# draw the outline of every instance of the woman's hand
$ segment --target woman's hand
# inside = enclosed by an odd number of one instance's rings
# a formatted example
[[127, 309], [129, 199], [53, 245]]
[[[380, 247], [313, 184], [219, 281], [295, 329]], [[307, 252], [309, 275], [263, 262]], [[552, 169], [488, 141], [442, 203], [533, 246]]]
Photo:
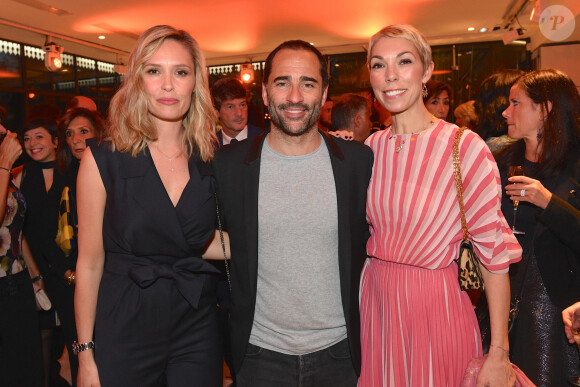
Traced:
[[89, 350], [78, 353], [79, 361], [79, 366], [77, 379], [77, 383], [78, 387], [100, 387], [100, 383], [97, 366], [94, 360], [93, 350], [89, 348]]
[[8, 169], [11, 169], [13, 165], [22, 153], [22, 147], [19, 142], [16, 134], [9, 131], [7, 131], [5, 137], [0, 146], [0, 167]]
[[495, 346], [492, 343], [487, 357], [482, 366], [477, 379], [477, 387], [511, 387], [515, 385], [516, 377], [507, 352], [505, 349]]
[[[580, 342], [576, 341], [575, 340], [574, 332], [580, 332], [580, 302], [577, 302], [562, 311], [562, 316], [565, 327], [565, 333], [570, 343], [575, 343], [580, 345]], [[578, 333], [576, 336], [576, 340], [580, 340], [580, 336]]]
[[526, 176], [514, 176], [507, 179], [513, 184], [506, 185], [506, 194], [509, 195], [511, 200], [516, 200], [522, 202], [529, 202], [542, 209], [546, 208], [552, 197], [552, 193], [543, 186], [540, 181], [531, 178]]

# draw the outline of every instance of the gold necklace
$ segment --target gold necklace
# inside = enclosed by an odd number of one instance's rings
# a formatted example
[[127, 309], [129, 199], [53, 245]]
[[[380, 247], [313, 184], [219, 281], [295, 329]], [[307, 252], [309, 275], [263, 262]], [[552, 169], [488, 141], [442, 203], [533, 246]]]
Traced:
[[[406, 142], [406, 140], [402, 140], [401, 135], [396, 135], [391, 132], [391, 134], [388, 140], [395, 138], [395, 152], [398, 153], [403, 149]], [[429, 127], [434, 124], [436, 117], [432, 114], [432, 119], [426, 124], [424, 125], [423, 129], [416, 132], [411, 133], [411, 137], [410, 141], [413, 142], [416, 140], [416, 137], [423, 133]]]

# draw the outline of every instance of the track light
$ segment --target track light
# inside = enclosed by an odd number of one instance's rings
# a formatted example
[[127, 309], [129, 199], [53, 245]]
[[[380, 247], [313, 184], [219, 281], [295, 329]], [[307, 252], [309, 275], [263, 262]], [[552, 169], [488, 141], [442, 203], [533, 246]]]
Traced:
[[61, 55], [64, 51], [64, 47], [60, 46], [53, 42], [51, 37], [47, 35], [47, 39], [43, 48], [45, 52], [45, 67], [50, 71], [56, 71], [62, 69], [62, 62]]
[[247, 63], [245, 64], [241, 64], [240, 67], [240, 77], [243, 83], [251, 83], [254, 79], [254, 72], [253, 67], [251, 63]]
[[503, 34], [502, 38], [504, 45], [506, 45], [517, 39], [524, 34], [522, 28], [517, 28], [511, 27], [508, 31]]

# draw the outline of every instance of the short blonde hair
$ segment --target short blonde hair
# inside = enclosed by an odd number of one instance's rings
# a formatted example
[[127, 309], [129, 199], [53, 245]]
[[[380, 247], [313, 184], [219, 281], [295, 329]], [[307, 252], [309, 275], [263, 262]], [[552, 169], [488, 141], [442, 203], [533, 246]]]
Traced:
[[194, 152], [204, 161], [208, 161], [213, 158], [215, 146], [217, 139], [215, 132], [216, 115], [212, 105], [209, 90], [209, 85], [204, 56], [197, 42], [185, 31], [166, 25], [159, 25], [150, 28], [140, 36], [135, 47], [130, 56], [128, 64], [128, 70], [122, 85], [118, 92], [113, 96], [109, 109], [109, 117], [110, 125], [107, 132], [107, 137], [112, 143], [113, 148], [121, 152], [130, 152], [134, 156], [144, 150], [148, 143], [157, 139], [157, 132], [149, 113], [143, 83], [142, 73], [144, 64], [154, 55], [165, 40], [173, 40], [182, 44], [190, 53], [194, 62], [195, 84], [192, 95], [190, 108], [182, 120], [184, 129], [182, 137], [183, 146], [190, 157]]
[[475, 104], [474, 99], [458, 105], [454, 111], [454, 114], [456, 118], [462, 117], [468, 122], [467, 126], [471, 129], [476, 127], [478, 123], [478, 117], [476, 113], [474, 104]]
[[379, 39], [386, 37], [389, 38], [395, 38], [404, 39], [410, 42], [414, 45], [418, 52], [423, 65], [424, 73], [428, 69], [432, 60], [432, 53], [430, 45], [427, 42], [423, 34], [414, 27], [410, 25], [400, 24], [402, 25], [391, 25], [382, 29], [370, 38], [367, 60], [370, 68], [370, 60], [373, 47]]

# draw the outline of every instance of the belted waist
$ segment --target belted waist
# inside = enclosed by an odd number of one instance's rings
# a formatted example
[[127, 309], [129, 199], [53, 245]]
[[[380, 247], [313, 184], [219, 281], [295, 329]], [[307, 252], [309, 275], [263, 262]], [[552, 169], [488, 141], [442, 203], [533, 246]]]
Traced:
[[212, 265], [200, 258], [196, 257], [189, 257], [179, 258], [164, 256], [156, 256], [138, 257], [130, 254], [108, 253], [106, 259], [105, 270], [112, 273], [123, 275], [128, 275], [136, 284], [142, 288], [147, 288], [161, 278], [174, 279], [177, 288], [182, 295], [193, 308], [197, 309], [202, 292], [204, 283], [203, 274], [217, 274], [221, 273]]

